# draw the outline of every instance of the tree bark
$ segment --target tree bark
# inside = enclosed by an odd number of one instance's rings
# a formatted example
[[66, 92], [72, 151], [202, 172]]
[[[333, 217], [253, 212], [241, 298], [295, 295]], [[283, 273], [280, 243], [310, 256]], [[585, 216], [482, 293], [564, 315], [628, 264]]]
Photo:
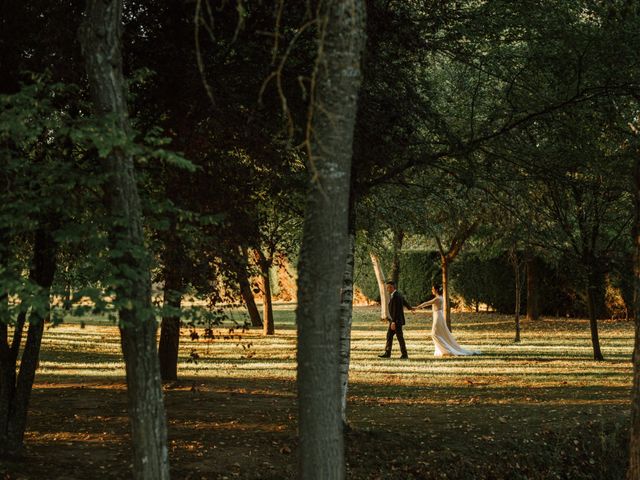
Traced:
[[396, 286], [397, 286], [399, 282], [401, 266], [400, 263], [400, 250], [401, 252], [404, 236], [404, 231], [400, 230], [395, 230], [393, 240], [393, 252], [392, 263], [390, 271], [390, 276], [391, 280], [395, 282]]
[[299, 452], [298, 477], [307, 480], [323, 479], [342, 480], [345, 476], [344, 444], [341, 412], [340, 357], [340, 337], [341, 289], [343, 285], [348, 243], [349, 194], [353, 136], [358, 92], [360, 84], [360, 64], [364, 41], [364, 3], [360, 0], [331, 0], [323, 4], [318, 17], [318, 55], [313, 77], [308, 138], [309, 183], [298, 272], [298, 308], [296, 314], [298, 330], [298, 364]]
[[447, 255], [441, 255], [442, 279], [443, 296], [444, 302], [443, 311], [445, 318], [446, 324], [449, 330], [452, 331], [451, 320], [451, 314], [449, 292], [449, 270], [450, 260]]
[[634, 212], [635, 216], [633, 230], [634, 254], [634, 306], [633, 310], [635, 325], [635, 336], [633, 358], [633, 371], [634, 369], [631, 408], [631, 430], [629, 448], [629, 464], [626, 480], [636, 480], [640, 478], [640, 151], [636, 151], [635, 156], [633, 176], [634, 184]]
[[263, 335], [274, 335], [275, 331], [272, 300], [272, 295], [270, 281], [270, 273], [271, 263], [260, 249], [257, 249], [257, 255], [262, 279], [263, 293]]
[[526, 268], [527, 292], [526, 303], [527, 301], [526, 310], [526, 319], [529, 321], [539, 320], [540, 316], [539, 278], [540, 260], [534, 256], [527, 259]]
[[249, 281], [249, 275], [247, 272], [247, 266], [249, 259], [246, 248], [242, 248], [242, 264], [238, 266], [237, 276], [238, 274], [238, 283], [240, 286], [240, 293], [248, 312], [252, 327], [262, 327], [262, 318], [260, 318], [260, 313], [256, 304], [256, 300], [253, 295]]
[[478, 228], [479, 222], [477, 221], [458, 229], [446, 250], [441, 238], [437, 235], [434, 236], [441, 256], [443, 297], [444, 301], [443, 312], [448, 329], [452, 331], [451, 322], [451, 313], [449, 287], [449, 266], [460, 252], [464, 244], [467, 240]]
[[[107, 203], [113, 219], [113, 227], [110, 231], [111, 260], [118, 283], [114, 288], [120, 323], [121, 342], [126, 369], [129, 415], [132, 429], [133, 471], [134, 479], [157, 480], [169, 480], [169, 473], [166, 422], [163, 400], [156, 337], [157, 327], [151, 302], [151, 286], [148, 260], [144, 246], [141, 209], [134, 171], [133, 157], [120, 146], [114, 148], [105, 158], [104, 167], [109, 176]], [[126, 99], [126, 85], [122, 71], [121, 37], [122, 29], [122, 0], [88, 0], [79, 32], [79, 36], [96, 113], [104, 120], [106, 128], [126, 138], [131, 138]]]
[[593, 270], [597, 267], [591, 265], [587, 267], [587, 299], [592, 343], [594, 360], [599, 361], [604, 360], [600, 347], [597, 320], [598, 316], [597, 297], [597, 292], [598, 288], [597, 283], [597, 273]]
[[370, 253], [370, 257], [371, 259], [379, 290], [380, 299], [381, 307], [381, 316], [380, 318], [386, 321], [389, 317], [388, 305], [389, 301], [388, 294], [385, 283], [385, 279], [382, 266], [376, 254]]
[[514, 270], [515, 286], [515, 304], [514, 308], [515, 314], [515, 335], [514, 342], [518, 344], [521, 340], [520, 335], [521, 330], [520, 325], [521, 289], [522, 291], [522, 287], [520, 278], [521, 276], [521, 262], [518, 253], [513, 249], [508, 253]]
[[355, 194], [352, 184], [349, 201], [348, 235], [347, 244], [347, 255], [343, 278], [340, 315], [340, 374], [341, 396], [341, 412], [343, 427], [346, 431], [350, 429], [347, 417], [347, 400], [349, 376], [351, 335], [352, 324], [354, 280], [355, 250], [356, 224]]
[[38, 362], [45, 321], [50, 307], [50, 291], [56, 268], [56, 246], [51, 233], [47, 228], [39, 228], [35, 234], [33, 260], [29, 278], [40, 288], [36, 302], [46, 307], [42, 309], [33, 308], [30, 315], [26, 341], [17, 376], [16, 371], [17, 361], [26, 315], [25, 311], [20, 312], [14, 330], [13, 339], [10, 346], [8, 343], [6, 323], [3, 323], [0, 351], [0, 456], [18, 456], [22, 454], [24, 446], [24, 435], [26, 427], [29, 402]]
[[164, 269], [163, 274], [164, 280], [163, 305], [170, 310], [162, 316], [160, 338], [158, 352], [161, 378], [163, 382], [177, 381], [177, 371], [180, 335], [180, 324], [181, 318], [180, 311], [183, 292], [183, 277], [182, 272], [183, 250], [176, 234], [176, 225], [173, 221], [165, 240], [165, 248], [163, 257]]

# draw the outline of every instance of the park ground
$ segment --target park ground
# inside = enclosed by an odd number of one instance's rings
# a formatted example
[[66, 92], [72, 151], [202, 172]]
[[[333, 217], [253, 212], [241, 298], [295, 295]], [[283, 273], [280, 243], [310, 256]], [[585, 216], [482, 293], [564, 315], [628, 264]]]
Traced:
[[[588, 321], [550, 318], [523, 324], [522, 343], [514, 344], [513, 318], [489, 313], [454, 313], [454, 331], [461, 344], [483, 350], [480, 357], [434, 359], [429, 335], [430, 313], [408, 313], [406, 334], [410, 360], [392, 359], [380, 359], [386, 328], [375, 307], [357, 307], [354, 312], [349, 414], [352, 429], [346, 436], [347, 479], [622, 479], [625, 471], [632, 374], [633, 323], [621, 321], [600, 321], [600, 333], [605, 362], [593, 362]], [[165, 387], [172, 479], [294, 479], [296, 460], [295, 323], [293, 305], [279, 305], [276, 311], [276, 335], [264, 338], [259, 331], [223, 328], [215, 330], [215, 337], [193, 339], [185, 327], [181, 341], [180, 382]], [[0, 479], [131, 479], [126, 392], [117, 328], [104, 319], [72, 320], [46, 329], [30, 410], [25, 461], [0, 463]]]

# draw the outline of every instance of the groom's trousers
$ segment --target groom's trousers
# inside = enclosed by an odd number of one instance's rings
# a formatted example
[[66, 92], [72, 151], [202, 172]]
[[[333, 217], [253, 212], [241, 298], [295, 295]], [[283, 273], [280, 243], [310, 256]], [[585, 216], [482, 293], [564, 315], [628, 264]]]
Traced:
[[396, 335], [397, 337], [401, 352], [402, 355], [407, 355], [406, 345], [403, 334], [403, 330], [402, 325], [396, 324], [396, 329], [395, 331], [390, 328], [390, 324], [387, 333], [385, 351], [390, 354], [392, 350], [393, 336]]

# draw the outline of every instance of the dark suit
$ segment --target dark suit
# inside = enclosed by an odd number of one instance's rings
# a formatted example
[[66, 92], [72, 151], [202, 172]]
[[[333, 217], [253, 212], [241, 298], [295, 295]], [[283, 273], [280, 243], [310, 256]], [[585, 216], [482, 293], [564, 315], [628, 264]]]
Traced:
[[[393, 336], [396, 335], [397, 337], [402, 356], [407, 356], [407, 352], [403, 332], [403, 327], [405, 324], [404, 312], [403, 308], [407, 303], [397, 290], [392, 293], [388, 307], [390, 318], [386, 341], [385, 352], [389, 354], [391, 353], [393, 340]], [[391, 329], [391, 323], [394, 322], [396, 327], [395, 331]]]

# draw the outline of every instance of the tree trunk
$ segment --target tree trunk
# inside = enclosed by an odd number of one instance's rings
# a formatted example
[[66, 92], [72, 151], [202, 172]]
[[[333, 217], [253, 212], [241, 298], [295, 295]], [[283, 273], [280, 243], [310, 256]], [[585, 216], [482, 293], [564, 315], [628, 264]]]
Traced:
[[173, 275], [169, 275], [165, 277], [165, 286], [163, 294], [163, 300], [164, 306], [169, 308], [170, 312], [165, 314], [162, 319], [159, 345], [158, 352], [159, 357], [161, 378], [163, 382], [177, 381], [177, 367], [178, 361], [181, 317], [179, 311], [181, 307], [182, 293], [182, 283], [181, 278], [177, 278]]
[[250, 284], [249, 278], [245, 267], [240, 265], [238, 272], [237, 272], [240, 289], [241, 294], [249, 315], [252, 327], [263, 327], [263, 323], [258, 309], [255, 300]]
[[588, 266], [587, 283], [587, 298], [591, 335], [593, 350], [594, 360], [599, 361], [604, 360], [600, 347], [597, 320], [598, 316], [597, 297], [597, 290], [598, 288], [596, 275], [594, 271], [595, 266]]
[[183, 250], [176, 234], [176, 227], [173, 221], [165, 241], [165, 249], [163, 257], [164, 269], [163, 273], [164, 281], [163, 301], [164, 307], [169, 310], [163, 315], [158, 352], [161, 378], [163, 382], [177, 381], [177, 370], [180, 334], [180, 322], [181, 318], [180, 311], [183, 292], [182, 264], [183, 258]]
[[270, 280], [270, 271], [271, 263], [260, 249], [257, 250], [258, 261], [260, 268], [262, 278], [263, 294], [263, 335], [274, 335], [275, 331], [274, 321]]
[[443, 296], [444, 302], [443, 311], [445, 318], [446, 324], [449, 330], [452, 331], [451, 320], [451, 314], [449, 292], [449, 268], [450, 262], [449, 258], [445, 255], [441, 255], [442, 277], [442, 282]]
[[380, 299], [381, 307], [381, 319], [386, 321], [389, 317], [388, 304], [389, 302], [388, 293], [386, 289], [384, 274], [382, 268], [382, 266], [378, 258], [375, 254], [371, 253], [370, 252], [370, 256], [376, 277], [377, 282], [379, 290]]
[[342, 480], [345, 476], [344, 443], [341, 413], [340, 346], [341, 290], [343, 286], [348, 243], [349, 194], [353, 135], [360, 78], [360, 63], [364, 40], [364, 3], [359, 0], [331, 0], [323, 4], [318, 20], [318, 57], [313, 77], [308, 138], [309, 183], [298, 272], [298, 308], [296, 314], [298, 330], [298, 363], [299, 453], [298, 478], [309, 480]]
[[350, 351], [352, 323], [354, 278], [355, 250], [356, 225], [355, 196], [352, 184], [349, 202], [348, 237], [347, 242], [347, 255], [343, 278], [343, 282], [341, 299], [340, 322], [340, 374], [341, 396], [341, 410], [343, 427], [346, 431], [350, 429], [347, 418], [347, 400], [350, 362]]
[[526, 308], [526, 319], [529, 321], [538, 320], [540, 316], [539, 278], [540, 260], [534, 256], [528, 258], [526, 265], [527, 295], [526, 299], [527, 303]]
[[401, 252], [404, 236], [404, 231], [400, 230], [394, 230], [393, 247], [393, 255], [391, 268], [390, 272], [390, 276], [391, 280], [395, 282], [396, 286], [398, 285], [400, 276], [400, 250]]
[[519, 259], [517, 258], [517, 254], [514, 254], [513, 264], [515, 277], [515, 335], [514, 342], [518, 344], [521, 340], [520, 335], [521, 328], [520, 327], [520, 318], [521, 296], [521, 292], [522, 288], [521, 284], [520, 275], [521, 265]]
[[72, 286], [70, 281], [66, 281], [64, 289], [63, 304], [63, 309], [67, 312], [71, 310], [72, 304]]
[[246, 247], [240, 247], [239, 250], [241, 256], [241, 260], [238, 265], [237, 272], [236, 271], [241, 294], [249, 315], [252, 327], [263, 327], [263, 323], [258, 309], [255, 300], [254, 294], [251, 287], [248, 267], [249, 269], [249, 259], [248, 252]]
[[633, 230], [634, 254], [634, 301], [633, 310], [635, 325], [635, 337], [633, 357], [633, 371], [634, 369], [631, 407], [631, 430], [629, 446], [629, 465], [627, 473], [627, 480], [636, 480], [640, 478], [640, 151], [636, 151], [634, 165], [634, 212], [635, 216]]
[[[110, 231], [111, 261], [117, 281], [115, 288], [115, 301], [119, 314], [122, 350], [125, 361], [129, 410], [132, 432], [134, 479], [169, 480], [169, 472], [166, 423], [162, 392], [156, 337], [157, 327], [151, 302], [151, 286], [148, 260], [144, 246], [141, 211], [132, 156], [121, 147], [114, 147], [104, 160], [104, 168], [110, 176], [107, 186], [107, 201], [114, 225]], [[105, 121], [104, 127], [126, 137], [131, 137], [126, 99], [126, 85], [122, 71], [121, 37], [122, 29], [122, 0], [87, 0], [85, 15], [79, 31], [79, 36], [96, 113]]]
[[26, 427], [29, 402], [38, 362], [45, 321], [50, 307], [50, 291], [56, 268], [56, 245], [49, 230], [43, 228], [36, 230], [34, 243], [33, 264], [30, 274], [30, 279], [41, 288], [35, 302], [45, 306], [45, 310], [31, 309], [26, 341], [17, 376], [16, 371], [17, 361], [26, 315], [24, 311], [20, 313], [15, 326], [13, 339], [9, 347], [7, 335], [7, 326], [3, 323], [0, 354], [0, 456], [18, 456], [22, 454], [24, 445], [24, 435]]

